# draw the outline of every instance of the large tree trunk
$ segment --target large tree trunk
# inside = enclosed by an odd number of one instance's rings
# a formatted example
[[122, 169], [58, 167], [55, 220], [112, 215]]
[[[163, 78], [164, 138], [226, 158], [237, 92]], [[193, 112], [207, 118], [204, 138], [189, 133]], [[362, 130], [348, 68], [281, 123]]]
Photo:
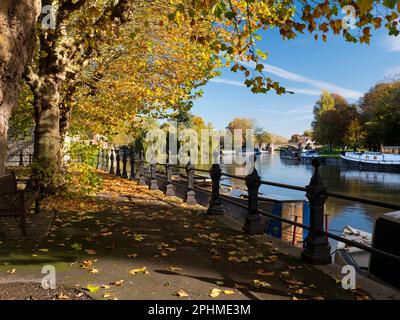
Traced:
[[5, 169], [5, 162], [7, 154], [7, 143], [8, 121], [13, 107], [17, 104], [20, 91], [20, 84], [26, 65], [32, 60], [34, 49], [36, 43], [35, 30], [35, 26], [40, 10], [41, 0], [1, 0], [0, 3], [0, 175], [4, 173]]
[[34, 148], [35, 170], [40, 174], [44, 186], [50, 189], [57, 186], [58, 183], [62, 181], [61, 172], [61, 142], [59, 126], [60, 111], [59, 107], [60, 97], [57, 81], [53, 81], [47, 80], [42, 83], [39, 90], [36, 91], [34, 104], [35, 110], [35, 122], [36, 120]]

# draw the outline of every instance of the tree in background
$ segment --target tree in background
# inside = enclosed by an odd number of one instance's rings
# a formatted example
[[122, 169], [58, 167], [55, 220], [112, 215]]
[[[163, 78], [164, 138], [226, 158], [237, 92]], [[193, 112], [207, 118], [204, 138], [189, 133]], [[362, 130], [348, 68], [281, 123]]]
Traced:
[[242, 146], [246, 146], [246, 131], [248, 130], [252, 130], [256, 127], [255, 126], [254, 120], [248, 118], [244, 118], [236, 117], [228, 124], [227, 128], [231, 131], [233, 137], [235, 129], [236, 130], [241, 130], [242, 132]]
[[365, 132], [364, 128], [358, 119], [353, 119], [349, 124], [344, 137], [344, 144], [348, 147], [353, 148], [351, 149], [357, 150], [357, 148], [362, 147], [365, 143]]
[[265, 131], [261, 128], [256, 128], [255, 131], [255, 142], [257, 145], [261, 147], [262, 144], [269, 144], [273, 142], [273, 135], [270, 133], [266, 131]]
[[363, 120], [366, 133], [365, 141], [367, 146], [371, 149], [375, 150], [379, 150], [382, 145], [400, 145], [400, 80], [395, 80], [387, 83], [380, 83], [371, 88], [369, 92], [364, 95], [360, 102], [361, 116]]
[[337, 94], [331, 94], [324, 90], [314, 108], [314, 120], [312, 124], [315, 140], [321, 144], [327, 144], [331, 153], [334, 146], [344, 147], [344, 138], [348, 127], [351, 121], [357, 118], [357, 109], [355, 105], [349, 105], [347, 101], [341, 96]]

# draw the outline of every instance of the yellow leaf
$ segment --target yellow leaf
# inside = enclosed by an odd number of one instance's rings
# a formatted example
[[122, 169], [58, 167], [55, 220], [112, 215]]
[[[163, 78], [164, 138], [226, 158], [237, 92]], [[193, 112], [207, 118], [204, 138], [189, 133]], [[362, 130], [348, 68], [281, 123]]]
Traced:
[[210, 297], [215, 298], [219, 296], [222, 291], [223, 290], [215, 288], [213, 289], [212, 289], [209, 295]]
[[175, 295], [179, 297], [189, 297], [189, 296], [185, 291], [181, 289], [180, 291], [179, 289], [178, 293], [177, 291]]
[[12, 268], [14, 269], [7, 270], [6, 273], [9, 274], [15, 274], [16, 270], [16, 268]]
[[130, 258], [136, 258], [138, 255], [134, 253], [131, 253], [126, 255]]
[[235, 291], [233, 290], [223, 290], [223, 293], [227, 295], [231, 295], [235, 293]]
[[132, 275], [135, 275], [141, 273], [145, 274], [149, 274], [146, 267], [142, 267], [142, 268], [133, 269], [128, 272]]
[[93, 274], [98, 274], [99, 272], [99, 270], [94, 268], [90, 270], [90, 273]]
[[86, 288], [83, 289], [85, 289], [92, 293], [94, 293], [98, 291], [100, 287], [95, 285], [88, 284]]

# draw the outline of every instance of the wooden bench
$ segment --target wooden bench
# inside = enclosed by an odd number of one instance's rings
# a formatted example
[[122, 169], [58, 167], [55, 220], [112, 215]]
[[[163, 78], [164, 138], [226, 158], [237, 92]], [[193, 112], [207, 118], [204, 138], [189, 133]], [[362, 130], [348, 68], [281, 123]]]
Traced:
[[[37, 180], [28, 180], [16, 179], [15, 173], [11, 173], [11, 174], [0, 177], [0, 217], [14, 217], [19, 219], [22, 235], [26, 236], [26, 216], [33, 203], [35, 203], [35, 214], [39, 212], [39, 185]], [[19, 181], [27, 182], [25, 189], [21, 190], [17, 187]]]

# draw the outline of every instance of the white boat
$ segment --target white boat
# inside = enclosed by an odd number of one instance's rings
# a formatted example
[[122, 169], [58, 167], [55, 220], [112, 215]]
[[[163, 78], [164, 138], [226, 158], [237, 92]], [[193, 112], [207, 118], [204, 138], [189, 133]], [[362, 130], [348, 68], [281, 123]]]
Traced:
[[309, 159], [310, 157], [310, 159], [315, 157], [319, 157], [319, 154], [317, 150], [305, 150], [301, 152], [300, 157], [303, 158]]
[[[346, 244], [343, 242], [337, 242], [337, 250], [335, 256], [335, 261], [337, 264], [344, 265], [351, 264], [358, 267], [366, 270], [369, 267], [370, 253], [356, 247]], [[345, 226], [341, 235], [345, 239], [354, 241], [367, 246], [371, 246], [372, 242], [372, 234], [365, 231], [359, 230], [348, 225]]]
[[356, 166], [362, 169], [380, 170], [387, 171], [391, 171], [400, 172], [400, 154], [388, 154], [380, 152], [346, 152], [340, 156], [344, 164], [351, 166]]

